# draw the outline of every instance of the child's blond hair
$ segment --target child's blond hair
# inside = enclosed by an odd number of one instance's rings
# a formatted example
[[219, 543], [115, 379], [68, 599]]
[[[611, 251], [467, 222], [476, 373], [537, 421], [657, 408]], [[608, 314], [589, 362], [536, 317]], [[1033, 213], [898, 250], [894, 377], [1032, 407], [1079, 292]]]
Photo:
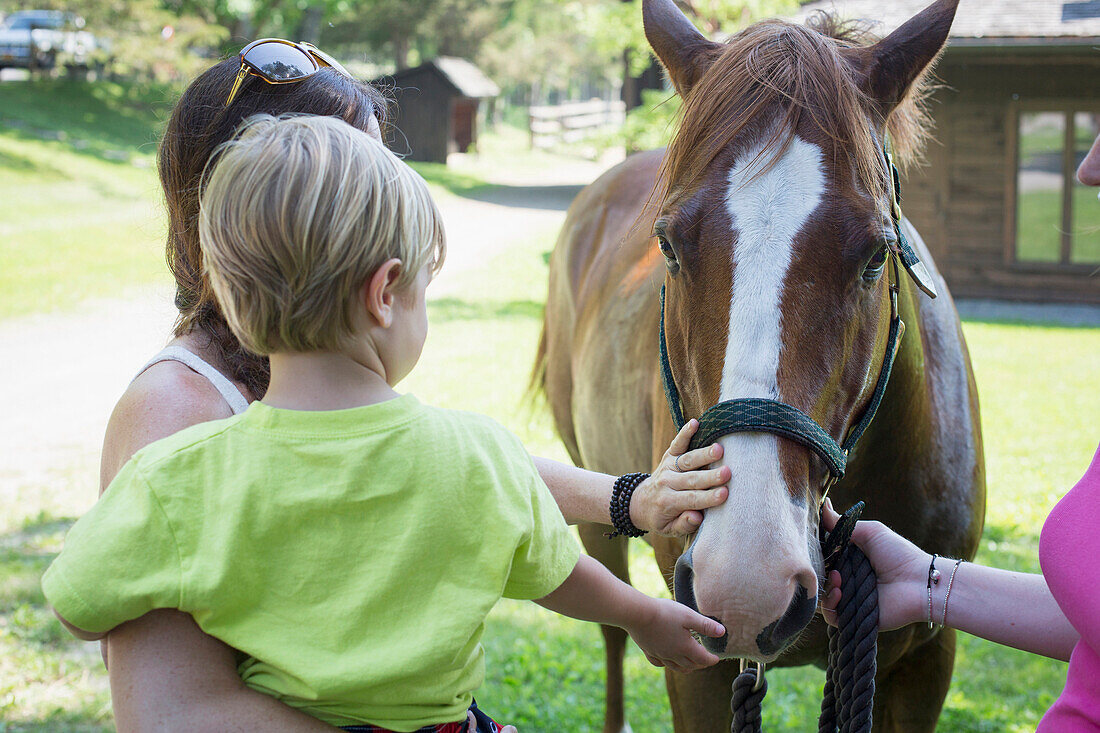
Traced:
[[351, 344], [353, 303], [363, 283], [389, 258], [400, 258], [403, 264], [396, 287], [406, 288], [425, 266], [437, 270], [446, 252], [441, 218], [422, 178], [374, 139], [338, 119], [329, 117], [256, 115], [244, 122], [236, 139], [221, 146], [203, 185], [199, 224], [204, 266], [230, 328], [245, 347], [254, 353], [340, 350]]

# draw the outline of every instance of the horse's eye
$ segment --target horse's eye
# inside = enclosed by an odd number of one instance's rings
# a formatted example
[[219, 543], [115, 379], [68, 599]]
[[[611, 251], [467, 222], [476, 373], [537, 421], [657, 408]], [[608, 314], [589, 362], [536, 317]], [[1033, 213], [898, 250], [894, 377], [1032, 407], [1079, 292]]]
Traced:
[[677, 259], [675, 251], [669, 241], [664, 235], [658, 234], [657, 236], [659, 248], [666, 260], [666, 267], [673, 276], [679, 272], [679, 263]]
[[865, 266], [862, 276], [864, 280], [870, 282], [876, 280], [882, 272], [885, 266], [888, 255], [888, 247], [884, 245], [878, 249]]

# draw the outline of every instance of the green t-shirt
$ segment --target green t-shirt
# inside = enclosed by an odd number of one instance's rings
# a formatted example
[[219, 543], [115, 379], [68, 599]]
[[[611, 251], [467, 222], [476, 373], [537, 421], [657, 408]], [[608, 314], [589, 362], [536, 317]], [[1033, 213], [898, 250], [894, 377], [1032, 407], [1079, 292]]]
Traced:
[[529, 600], [547, 595], [569, 577], [580, 551], [550, 494], [518, 439], [487, 417], [427, 407], [408, 394], [380, 404], [329, 412], [288, 411], [256, 403], [239, 416], [198, 425], [142, 449], [120, 472], [100, 500], [69, 532], [63, 550], [42, 579], [47, 599], [68, 622], [91, 632], [105, 631], [156, 608], [176, 608], [191, 614], [204, 631], [248, 655], [238, 670], [247, 685], [337, 726], [367, 722], [402, 732], [462, 718], [484, 676], [482, 637], [484, 620], [500, 596]]

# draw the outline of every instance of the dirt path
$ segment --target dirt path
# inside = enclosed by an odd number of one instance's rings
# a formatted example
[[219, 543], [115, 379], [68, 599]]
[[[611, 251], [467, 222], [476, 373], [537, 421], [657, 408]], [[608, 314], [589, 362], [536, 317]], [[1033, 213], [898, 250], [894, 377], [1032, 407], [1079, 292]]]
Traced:
[[[54, 516], [72, 516], [86, 510], [97, 494], [100, 443], [112, 407], [134, 374], [165, 342], [174, 314], [169, 281], [137, 289], [118, 299], [88, 301], [76, 312], [28, 316], [0, 321], [0, 433], [3, 448], [0, 459], [0, 533], [16, 528], [30, 519], [22, 507], [35, 506]], [[451, 281], [463, 271], [480, 266], [514, 242], [559, 228], [570, 201], [582, 185], [598, 175], [602, 166], [582, 161], [563, 165], [560, 170], [544, 170], [490, 180], [500, 186], [467, 197], [444, 196], [439, 201], [448, 232], [449, 250], [446, 264], [428, 297], [441, 297], [452, 290]], [[21, 499], [34, 495], [34, 502]]]

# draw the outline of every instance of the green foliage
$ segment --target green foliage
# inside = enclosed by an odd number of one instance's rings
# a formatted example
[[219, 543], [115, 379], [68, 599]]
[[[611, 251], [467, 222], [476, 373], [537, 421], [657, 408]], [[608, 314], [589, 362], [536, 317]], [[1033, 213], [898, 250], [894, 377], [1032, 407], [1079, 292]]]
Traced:
[[[681, 104], [680, 98], [671, 91], [642, 90], [642, 105], [629, 111], [622, 130], [599, 134], [597, 142], [605, 145], [624, 144], [629, 152], [665, 147], [674, 133]], [[588, 18], [594, 30], [593, 45], [606, 54], [627, 49], [630, 74], [637, 76], [643, 72], [652, 59], [641, 23], [640, 0], [629, 0], [628, 2], [600, 3], [589, 8]], [[700, 0], [683, 3], [689, 15], [707, 36], [716, 37], [728, 34], [762, 18], [788, 13], [797, 9], [797, 4], [791, 0]]]
[[798, 0], [681, 0], [707, 34], [727, 34], [732, 33], [762, 18], [792, 13], [798, 9]]
[[666, 146], [675, 132], [681, 105], [681, 98], [670, 91], [654, 90], [642, 90], [642, 105], [628, 112], [626, 120], [620, 133], [620, 138], [630, 151], [636, 151], [660, 148]]
[[543, 89], [568, 89], [573, 82], [584, 79], [594, 80], [615, 78], [620, 75], [623, 47], [601, 43], [600, 31], [592, 16], [593, 10], [608, 5], [609, 0], [572, 0], [548, 3], [543, 0], [517, 0], [511, 7], [506, 23], [484, 42], [476, 59], [491, 77], [505, 88], [537, 86]]
[[438, 195], [438, 190], [442, 189], [448, 193], [461, 195], [475, 193], [484, 189], [489, 185], [482, 179], [474, 175], [467, 173], [458, 172], [441, 163], [409, 161], [409, 165], [426, 180], [433, 191], [433, 195]]
[[[641, 23], [641, 0], [424, 0], [415, 4], [397, 0], [363, 0], [346, 2], [333, 12], [324, 40], [353, 52], [384, 53], [405, 64], [440, 54], [466, 56], [480, 65], [507, 91], [515, 88], [568, 89], [574, 82], [621, 79], [625, 54], [632, 75], [640, 74], [649, 64], [651, 58]], [[695, 13], [704, 31], [712, 35], [729, 32], [760, 18], [796, 10], [795, 0], [711, 0], [684, 4], [689, 13]]]
[[[631, 75], [638, 76], [649, 65], [650, 51], [642, 25], [641, 0], [603, 0], [588, 4], [585, 20], [595, 46], [604, 53], [620, 58], [624, 50], [628, 52]], [[717, 38], [727, 35], [763, 18], [792, 13], [798, 8], [798, 0], [680, 0], [679, 5], [707, 37]]]
[[458, 56], [476, 60], [484, 43], [506, 23], [514, 0], [422, 0], [413, 4], [402, 0], [360, 0], [340, 4], [324, 29], [322, 40], [333, 47], [346, 49], [348, 56], [364, 50], [378, 58], [384, 53], [398, 69], [439, 55]]
[[86, 20], [86, 29], [107, 46], [97, 52], [95, 62], [111, 73], [151, 83], [181, 82], [189, 79], [209, 63], [207, 56], [228, 39], [228, 30], [197, 15], [170, 6], [159, 0], [128, 0], [122, 3], [115, 0], [0, 0], [0, 12], [6, 13], [20, 9], [55, 9], [74, 13]]
[[[349, 0], [55, 0], [0, 0], [0, 13], [29, 7], [62, 9], [85, 16], [90, 31], [111, 45], [99, 58], [111, 73], [155, 83], [185, 83], [214, 59], [237, 50], [243, 40], [270, 36], [319, 41], [343, 58], [367, 64], [366, 68], [391, 71], [441, 54], [467, 57], [484, 68], [508, 93], [518, 89], [567, 90], [578, 83], [620, 80], [626, 58], [631, 75], [638, 75], [649, 65], [651, 56], [642, 30], [640, 0]], [[796, 7], [795, 0], [697, 0], [681, 3], [708, 35], [725, 33], [764, 16], [784, 13]]]

